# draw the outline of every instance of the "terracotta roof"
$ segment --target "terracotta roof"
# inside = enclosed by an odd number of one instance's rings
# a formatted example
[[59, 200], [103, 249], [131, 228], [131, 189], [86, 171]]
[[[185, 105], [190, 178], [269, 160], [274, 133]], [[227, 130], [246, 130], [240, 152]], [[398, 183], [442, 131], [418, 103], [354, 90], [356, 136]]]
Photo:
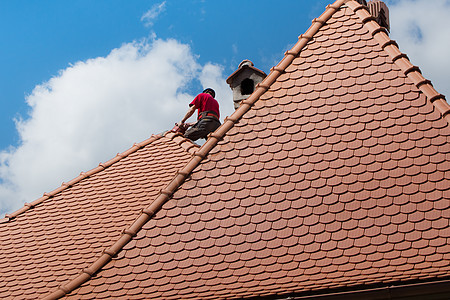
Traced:
[[170, 299], [193, 298], [212, 299], [283, 295], [303, 295], [332, 292], [345, 287], [360, 289], [377, 286], [398, 285], [448, 278], [450, 274], [449, 219], [449, 107], [445, 100], [408, 60], [363, 6], [354, 1], [339, 0], [327, 8], [256, 90], [210, 138], [187, 165], [180, 171], [116, 244], [87, 270], [55, 291], [49, 297], [87, 298], [159, 298]]
[[88, 172], [82, 174], [70, 182], [63, 184], [60, 188], [25, 206], [17, 212], [7, 215], [0, 225], [0, 298], [36, 299], [40, 295], [48, 294], [52, 290], [75, 275], [95, 261], [105, 248], [109, 247], [134, 220], [139, 214], [143, 207], [147, 206], [157, 194], [167, 183], [180, 167], [184, 165], [198, 147], [191, 142], [173, 133], [167, 133], [163, 135], [156, 135], [140, 143], [109, 161]]
[[[193, 156], [158, 195], [149, 198], [148, 205], [136, 219], [103, 253], [88, 261], [89, 267], [69, 274], [61, 286], [54, 288], [47, 298], [103, 298], [210, 299], [303, 296], [336, 293], [346, 289], [394, 295], [408, 289], [417, 293], [421, 286], [429, 289], [447, 285], [450, 273], [449, 144], [450, 107], [444, 99], [408, 60], [363, 6], [354, 1], [338, 0], [327, 8], [257, 88]], [[28, 286], [11, 284], [15, 291], [26, 292]]]

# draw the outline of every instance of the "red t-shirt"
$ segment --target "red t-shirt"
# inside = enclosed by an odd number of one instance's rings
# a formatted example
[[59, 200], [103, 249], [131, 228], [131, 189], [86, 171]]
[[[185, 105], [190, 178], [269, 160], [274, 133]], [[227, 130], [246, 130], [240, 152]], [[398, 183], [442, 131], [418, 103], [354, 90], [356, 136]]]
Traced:
[[195, 106], [198, 110], [198, 114], [199, 114], [205, 111], [212, 111], [216, 113], [218, 117], [220, 117], [219, 110], [219, 105], [217, 100], [216, 100], [210, 95], [206, 93], [199, 93], [195, 98], [189, 105], [190, 106], [195, 105]]

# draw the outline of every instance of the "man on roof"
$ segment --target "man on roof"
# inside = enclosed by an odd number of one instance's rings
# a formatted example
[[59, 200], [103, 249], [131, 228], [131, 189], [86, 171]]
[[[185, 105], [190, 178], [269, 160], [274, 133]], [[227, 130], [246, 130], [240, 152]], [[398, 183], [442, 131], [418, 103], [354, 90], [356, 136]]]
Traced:
[[198, 111], [198, 115], [197, 122], [192, 125], [185, 133], [184, 136], [194, 141], [202, 138], [206, 139], [208, 134], [215, 131], [221, 124], [219, 120], [220, 115], [219, 110], [219, 106], [218, 102], [215, 98], [215, 91], [210, 88], [206, 88], [203, 92], [197, 95], [194, 99], [189, 105], [190, 107], [183, 119], [181, 120], [180, 125], [184, 125], [187, 119], [193, 115], [196, 109]]

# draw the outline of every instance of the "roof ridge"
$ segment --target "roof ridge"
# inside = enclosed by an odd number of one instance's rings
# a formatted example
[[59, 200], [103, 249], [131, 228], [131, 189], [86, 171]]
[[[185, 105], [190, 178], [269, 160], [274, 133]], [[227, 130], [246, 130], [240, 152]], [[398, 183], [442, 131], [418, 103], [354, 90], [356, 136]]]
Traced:
[[176, 174], [165, 188], [161, 190], [154, 200], [148, 207], [143, 209], [142, 212], [128, 228], [124, 230], [120, 238], [110, 247], [102, 252], [104, 253], [87, 268], [78, 274], [75, 278], [60, 286], [53, 292], [47, 295], [44, 299], [57, 299], [66, 295], [80, 286], [87, 281], [97, 272], [107, 264], [141, 229], [162, 207], [162, 206], [173, 194], [186, 179], [189, 175], [209, 153], [234, 125], [269, 88], [291, 63], [294, 59], [319, 30], [347, 0], [336, 0], [333, 4], [327, 5], [325, 10], [320, 17], [313, 20], [312, 24], [304, 34], [300, 35], [298, 40], [291, 50], [286, 51], [284, 57], [275, 67], [271, 68], [270, 72], [266, 78], [256, 86], [255, 91], [245, 100], [243, 100], [240, 106], [230, 117], [226, 117], [223, 124], [213, 133], [209, 134], [206, 143], [199, 150], [195, 152], [191, 160], [181, 169]]
[[411, 63], [407, 55], [401, 52], [396, 42], [391, 40], [385, 29], [379, 25], [367, 9], [367, 7], [362, 5], [354, 0], [346, 0], [346, 3], [361, 20], [372, 36], [379, 44], [383, 50], [387, 53], [397, 67], [399, 67], [406, 77], [408, 77], [414, 84], [426, 97], [441, 114], [444, 119], [450, 124], [450, 106], [446, 101], [445, 96], [437, 92], [432, 85], [430, 80], [424, 78], [419, 68]]
[[[151, 135], [149, 138], [139, 143], [134, 143], [132, 147], [122, 153], [118, 153], [115, 157], [103, 163], [101, 163], [96, 167], [86, 172], [81, 172], [80, 175], [74, 178], [68, 182], [63, 182], [61, 186], [49, 192], [45, 192], [42, 197], [35, 200], [30, 203], [24, 203], [23, 207], [9, 214], [5, 214], [4, 218], [0, 219], [0, 224], [8, 222], [23, 213], [45, 201], [59, 193], [80, 182], [84, 179], [89, 177], [109, 167], [115, 163], [144, 147], [163, 137], [165, 135]], [[173, 136], [167, 137], [172, 140], [175, 138]], [[181, 147], [182, 142], [178, 143]], [[186, 147], [182, 148], [190, 149]]]

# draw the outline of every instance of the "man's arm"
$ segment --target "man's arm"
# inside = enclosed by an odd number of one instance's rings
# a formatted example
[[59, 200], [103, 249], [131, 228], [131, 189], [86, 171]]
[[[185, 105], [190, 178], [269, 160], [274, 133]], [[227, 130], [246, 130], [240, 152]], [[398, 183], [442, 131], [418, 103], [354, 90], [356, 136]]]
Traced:
[[183, 119], [181, 120], [181, 124], [185, 123], [185, 121], [191, 117], [194, 113], [196, 109], [197, 109], [195, 105], [192, 105], [188, 111], [187, 112]]

